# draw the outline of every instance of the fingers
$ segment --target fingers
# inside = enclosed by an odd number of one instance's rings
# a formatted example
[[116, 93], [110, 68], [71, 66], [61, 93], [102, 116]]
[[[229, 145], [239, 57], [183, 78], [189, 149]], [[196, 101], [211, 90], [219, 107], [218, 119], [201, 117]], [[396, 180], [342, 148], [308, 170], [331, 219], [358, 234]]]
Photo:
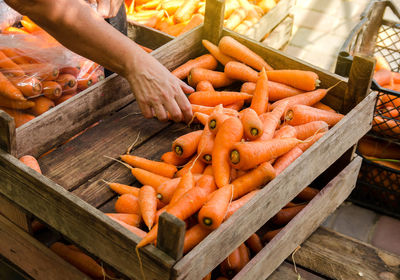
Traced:
[[189, 122], [191, 119], [193, 115], [192, 112], [192, 108], [189, 101], [185, 95], [181, 90], [175, 97], [176, 102], [183, 114], [183, 115], [185, 122]]
[[168, 120], [168, 116], [166, 110], [165, 112], [164, 106], [160, 103], [155, 103], [157, 104], [153, 104], [152, 109], [154, 109], [154, 114], [157, 119], [163, 122], [167, 121]]
[[181, 80], [179, 80], [179, 85], [180, 83], [181, 88], [185, 94], [189, 94], [194, 92], [194, 89]]
[[174, 98], [171, 98], [164, 106], [166, 110], [170, 113], [170, 118], [175, 122], [181, 122], [183, 119], [183, 115], [179, 106]]
[[144, 101], [137, 98], [137, 102], [142, 113], [145, 118], [149, 118], [148, 119], [153, 117], [155, 113], [153, 109]]
[[111, 7], [111, 5], [110, 0], [97, 0], [97, 10], [98, 14], [102, 16], [104, 18], [108, 18], [110, 13]]

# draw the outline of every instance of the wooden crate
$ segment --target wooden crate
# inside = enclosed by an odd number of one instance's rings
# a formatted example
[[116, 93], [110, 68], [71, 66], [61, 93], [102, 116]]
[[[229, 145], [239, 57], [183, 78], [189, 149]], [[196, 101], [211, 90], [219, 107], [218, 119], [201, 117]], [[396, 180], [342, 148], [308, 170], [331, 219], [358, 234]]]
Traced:
[[263, 40], [262, 43], [272, 48], [280, 50], [284, 49], [284, 48], [289, 42], [292, 36], [293, 25], [294, 23], [293, 15], [289, 15], [272, 30], [268, 37]]
[[[119, 105], [110, 106], [99, 101], [95, 102], [103, 117], [112, 114], [97, 125], [40, 160], [45, 177], [36, 173], [18, 161], [13, 155], [22, 154], [32, 150], [30, 143], [20, 142], [15, 154], [15, 134], [19, 133], [13, 129], [12, 121], [5, 116], [0, 119], [1, 146], [7, 150], [0, 150], [0, 193], [25, 211], [32, 214], [71, 241], [127, 276], [136, 279], [141, 279], [138, 259], [134, 249], [139, 238], [100, 212], [109, 210], [114, 195], [100, 179], [114, 180], [123, 183], [133, 183], [133, 179], [128, 170], [102, 155], [115, 157], [125, 152], [126, 147], [134, 141], [140, 132], [140, 137], [134, 148], [134, 154], [155, 159], [168, 150], [173, 139], [186, 131], [181, 126], [144, 119], [141, 115], [131, 113], [139, 111], [137, 105], [128, 94], [128, 86], [120, 77], [114, 76], [96, 86], [87, 95], [79, 95], [67, 101], [62, 110], [70, 118], [64, 127], [72, 126], [66, 133], [76, 132], [85, 127], [80, 115], [67, 111], [83, 103], [81, 99], [86, 97], [91, 102], [96, 97], [104, 101], [116, 94], [122, 97], [116, 101]], [[308, 213], [314, 215], [317, 207], [322, 204], [325, 211], [318, 211], [307, 229], [297, 236], [297, 229], [293, 226], [281, 233], [281, 239], [271, 243], [276, 260], [262, 253], [259, 258], [272, 262], [268, 272], [272, 272], [291, 252], [293, 244], [299, 245], [315, 228], [317, 224], [343, 200], [352, 187], [350, 182], [357, 174], [359, 159], [351, 161], [353, 145], [370, 129], [370, 122], [376, 97], [374, 92], [365, 97], [371, 76], [373, 65], [372, 61], [356, 58], [349, 81], [291, 57], [222, 28], [223, 3], [218, 1], [206, 8], [208, 13], [221, 20], [217, 22], [206, 18], [205, 24], [155, 50], [153, 55], [169, 68], [173, 69], [185, 61], [204, 52], [200, 40], [204, 37], [216, 43], [222, 35], [231, 35], [265, 58], [273, 67], [312, 70], [318, 73], [324, 88], [337, 84], [323, 101], [328, 105], [347, 115], [324, 136], [282, 173], [265, 187], [249, 202], [179, 261], [169, 255], [171, 251], [165, 252], [153, 246], [147, 246], [139, 251], [147, 279], [201, 279], [237, 247], [299, 193], [304, 188], [336, 161], [341, 158], [329, 177], [339, 176], [319, 197], [296, 221], [300, 224]], [[168, 228], [160, 227], [160, 238], [168, 238]], [[258, 268], [250, 264], [247, 269], [259, 274]], [[342, 192], [337, 193], [333, 185], [342, 184]], [[43, 139], [35, 150], [45, 150]], [[281, 247], [283, 241], [292, 240], [286, 247]], [[46, 124], [53, 128], [51, 122]]]

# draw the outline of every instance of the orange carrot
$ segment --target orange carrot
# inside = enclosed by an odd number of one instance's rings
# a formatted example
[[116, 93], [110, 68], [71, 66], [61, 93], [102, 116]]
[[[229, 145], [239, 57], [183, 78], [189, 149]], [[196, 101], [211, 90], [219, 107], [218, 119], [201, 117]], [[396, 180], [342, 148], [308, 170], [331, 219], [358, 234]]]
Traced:
[[145, 185], [149, 185], [155, 188], [156, 189], [164, 182], [169, 180], [170, 178], [165, 177], [151, 172], [140, 168], [132, 168], [131, 171], [132, 175], [142, 184]]
[[67, 67], [63, 67], [59, 69], [59, 73], [62, 74], [70, 74], [74, 76], [76, 78], [77, 78], [80, 72], [80, 69], [77, 67], [69, 66], [65, 66]]
[[200, 0], [185, 0], [184, 2], [178, 9], [175, 13], [174, 15], [174, 19], [175, 23], [181, 23], [189, 20], [197, 9]]
[[296, 130], [296, 138], [301, 139], [299, 140], [304, 140], [319, 132], [323, 132], [327, 131], [329, 126], [326, 122], [322, 121], [314, 121], [302, 125], [294, 126]]
[[328, 111], [332, 112], [336, 112], [336, 111], [327, 105], [324, 104], [320, 102], [318, 102], [314, 104], [313, 107], [319, 109]]
[[127, 163], [133, 167], [141, 168], [143, 169], [154, 173], [165, 177], [172, 178], [176, 172], [177, 170], [176, 166], [167, 163], [154, 161], [141, 157], [132, 155], [121, 155], [120, 157], [123, 161]]
[[240, 251], [237, 247], [221, 264], [221, 272], [228, 277], [233, 277], [236, 273], [240, 271], [241, 265]]
[[213, 86], [214, 88], [218, 88], [225, 87], [232, 84], [234, 80], [228, 78], [226, 74], [224, 72], [220, 72], [201, 68], [191, 68], [190, 72], [188, 76], [188, 82], [190, 86], [196, 87], [198, 83], [205, 80], [210, 82]]
[[61, 97], [62, 93], [62, 88], [57, 82], [51, 81], [45, 81], [42, 83], [43, 87], [43, 92], [44, 96], [52, 100], [55, 100]]
[[0, 52], [0, 68], [5, 71], [12, 73], [13, 75], [17, 77], [21, 77], [25, 74], [21, 67], [17, 64], [11, 59], [7, 56], [1, 51]]
[[286, 111], [285, 118], [288, 124], [296, 126], [299, 125], [314, 121], [324, 121], [330, 126], [334, 125], [342, 119], [344, 115], [337, 113], [330, 112], [311, 107], [304, 105], [294, 105]]
[[263, 238], [264, 242], [268, 242], [272, 240], [283, 228], [279, 228], [271, 231], [268, 231], [268, 232], [264, 234]]
[[293, 138], [286, 138], [282, 139], [273, 139], [265, 141], [241, 142], [235, 143], [229, 153], [231, 165], [238, 169], [250, 169], [255, 167], [259, 164], [268, 161], [286, 153], [296, 146], [300, 140]]
[[200, 81], [197, 85], [196, 87], [196, 91], [213, 91], [214, 89], [213, 85], [209, 81], [205, 80], [204, 81]]
[[21, 21], [20, 21], [23, 27], [30, 33], [43, 32], [43, 29], [41, 28], [31, 20], [28, 17], [24, 16]]
[[23, 57], [17, 49], [9, 48], [4, 48], [0, 50], [9, 58], [14, 62], [17, 64], [24, 64], [29, 63], [29, 61]]
[[194, 131], [181, 136], [174, 140], [172, 144], [172, 149], [176, 154], [178, 156], [183, 158], [187, 158], [194, 154], [197, 150], [200, 139], [202, 134], [202, 130], [197, 130], [199, 131]]
[[123, 222], [131, 226], [133, 226], [137, 227], [140, 225], [141, 219], [140, 215], [135, 214], [119, 213], [105, 213], [105, 215], [109, 216], [109, 217]]
[[246, 65], [243, 63], [235, 61], [230, 61], [232, 62], [229, 62], [225, 65], [224, 72], [228, 78], [245, 82], [257, 82], [259, 75], [259, 73], [250, 67]]
[[[21, 111], [10, 109], [11, 108], [0, 107], [0, 110], [2, 110], [4, 111], [11, 116], [14, 120], [16, 128], [17, 128], [30, 121], [36, 117], [32, 115], [25, 113]], [[1, 100], [0, 102], [1, 104]]]
[[203, 172], [203, 175], [209, 175], [213, 176], [212, 165], [207, 165]]
[[122, 194], [117, 200], [114, 207], [115, 207], [116, 212], [121, 213], [136, 214], [140, 215], [140, 211], [139, 200], [135, 195], [129, 194]]
[[190, 170], [182, 176], [172, 197], [170, 201], [170, 203], [171, 205], [178, 201], [187, 191], [191, 189], [195, 186], [195, 181], [192, 172], [190, 172]]
[[197, 154], [201, 156], [198, 158], [207, 164], [210, 164], [212, 159], [212, 153], [214, 145], [214, 135], [209, 129], [209, 128], [207, 124], [204, 129], [198, 145]]
[[200, 210], [198, 214], [198, 221], [201, 226], [211, 229], [215, 229], [220, 226], [226, 214], [229, 205], [232, 198], [232, 193], [233, 185], [226, 185], [215, 191], [211, 197], [203, 206]]
[[40, 80], [54, 80], [58, 77], [59, 73], [59, 72], [58, 68], [52, 65], [43, 63], [37, 63], [35, 64], [21, 64], [19, 65], [28, 76], [33, 76]]
[[287, 208], [281, 209], [271, 220], [271, 222], [277, 225], [283, 225], [287, 224], [291, 220], [304, 208], [308, 205], [300, 205], [298, 206]]
[[287, 125], [284, 126], [280, 128], [280, 129], [276, 131], [273, 138], [281, 139], [284, 138], [297, 138], [297, 134], [296, 130], [293, 126]]
[[224, 27], [225, 27], [231, 30], [235, 29], [246, 17], [248, 13], [247, 9], [243, 8], [245, 7], [240, 7], [236, 9], [235, 9], [229, 17], [224, 23]]
[[225, 36], [219, 41], [219, 48], [221, 52], [238, 60], [239, 61], [244, 63], [252, 67], [257, 70], [261, 71], [263, 67], [267, 70], [272, 70], [272, 67], [265, 62], [263, 58], [258, 55], [242, 44], [231, 37]]
[[[270, 101], [275, 101], [280, 100], [284, 98], [290, 97], [305, 92], [303, 91], [284, 84], [271, 81], [268, 81], [267, 86], [269, 98]], [[251, 94], [253, 94], [256, 86], [256, 84], [252, 82], [247, 82], [242, 85], [241, 92], [245, 92]]]
[[242, 100], [246, 100], [252, 98], [252, 95], [245, 93], [238, 92], [220, 91], [201, 91], [192, 93], [189, 97], [189, 101], [193, 104], [208, 106], [215, 106], [221, 104], [225, 106], [236, 102]]
[[222, 53], [218, 47], [209, 41], [203, 39], [202, 42], [203, 46], [222, 64], [225, 65], [229, 62], [232, 61], [236, 61], [235, 59]]
[[400, 82], [400, 73], [396, 72], [392, 72], [392, 75], [393, 81], [395, 84], [399, 84]]
[[39, 164], [35, 157], [34, 157], [30, 155], [25, 155], [18, 159], [20, 160], [20, 161], [32, 169], [41, 174], [42, 174]]
[[193, 119], [195, 119], [199, 121], [202, 125], [207, 126], [207, 124], [209, 116], [206, 114], [201, 113], [197, 112], [193, 114]]
[[181, 177], [185, 174], [186, 174], [190, 169], [193, 174], [202, 174], [205, 167], [205, 163], [202, 161], [198, 159], [196, 161], [197, 155], [194, 155], [192, 159], [181, 169], [176, 173], [176, 177]]
[[261, 141], [264, 141], [272, 139], [274, 135], [274, 133], [280, 122], [282, 116], [285, 112], [286, 108], [286, 103], [283, 103], [278, 106], [271, 112], [266, 113], [262, 114], [259, 116], [263, 124], [263, 132], [262, 136], [257, 140]]
[[381, 69], [391, 70], [391, 68], [388, 62], [387, 61], [384, 57], [379, 55], [380, 56], [375, 56], [376, 62], [375, 67], [375, 71], [379, 71]]
[[266, 74], [264, 68], [263, 68], [258, 79], [257, 78], [256, 87], [254, 91], [252, 100], [251, 105], [250, 107], [259, 115], [266, 112], [267, 111], [268, 101], [268, 79]]
[[157, 199], [161, 200], [161, 202], [165, 203], [169, 203], [181, 179], [180, 177], [178, 178], [174, 178], [163, 183], [157, 188], [157, 196], [156, 194]]
[[246, 266], [250, 259], [249, 252], [249, 250], [245, 244], [246, 243], [242, 243], [239, 248], [240, 258], [241, 258], [241, 262], [240, 266], [239, 271], [245, 266]]
[[203, 227], [198, 224], [186, 231], [184, 241], [184, 247], [183, 252], [184, 254], [188, 252], [204, 239], [211, 231], [211, 230], [203, 228]]
[[200, 68], [212, 70], [216, 69], [217, 65], [217, 61], [213, 56], [209, 54], [205, 54], [195, 59], [190, 60], [177, 68], [171, 72], [174, 75], [180, 79], [185, 79], [193, 68]]
[[77, 83], [76, 77], [70, 74], [60, 74], [55, 81], [61, 85], [63, 92], [64, 92], [71, 89], [76, 89]]
[[140, 188], [139, 195], [139, 200], [140, 212], [145, 223], [149, 229], [151, 229], [155, 221], [155, 217], [157, 209], [157, 203], [156, 192], [153, 187], [146, 185], [145, 185]]
[[311, 201], [319, 192], [319, 190], [309, 187], [307, 187], [299, 193], [296, 198], [306, 201]]
[[225, 120], [232, 117], [222, 112], [223, 111], [219, 109], [220, 107], [213, 112], [213, 113], [209, 115], [208, 122], [208, 127], [211, 132], [215, 135], [216, 135], [219, 129], [222, 125]]
[[26, 100], [21, 91], [17, 88], [0, 72], [0, 96], [2, 96], [9, 99], [17, 101], [24, 101]]
[[173, 164], [171, 165], [179, 166], [183, 165], [189, 161], [189, 158], [184, 158], [177, 156], [175, 152], [171, 151], [169, 152], [167, 152], [162, 155], [161, 160], [168, 164]]
[[325, 97], [328, 91], [329, 90], [323, 89], [317, 89], [317, 90], [300, 94], [280, 100], [272, 104], [271, 109], [273, 109], [278, 105], [283, 102], [287, 101], [287, 106], [289, 107], [294, 105], [299, 104], [310, 106], [312, 106], [316, 103], [318, 102]]
[[296, 159], [302, 155], [303, 151], [303, 150], [296, 146], [297, 147], [295, 147], [285, 154], [279, 157], [275, 162], [273, 166], [277, 175], [278, 175], [286, 168]]
[[383, 69], [379, 69], [381, 70], [376, 71], [373, 76], [374, 80], [381, 86], [388, 85], [392, 85], [393, 83], [393, 79], [391, 70]]
[[319, 84], [318, 75], [315, 73], [310, 71], [296, 70], [275, 70], [271, 71], [267, 71], [267, 75], [269, 80], [276, 82], [282, 83], [302, 90], [311, 91], [315, 89]]
[[228, 158], [229, 152], [235, 142], [241, 141], [243, 134], [243, 127], [241, 122], [238, 118], [232, 117], [224, 121], [217, 134], [215, 138], [214, 147], [212, 154], [212, 164], [213, 172], [217, 186], [220, 188], [228, 184], [230, 179], [230, 173], [231, 167], [230, 167]]
[[120, 220], [113, 217], [109, 217], [111, 218], [118, 223], [136, 235], [141, 238], [145, 238], [144, 237], [146, 234], [146, 232], [135, 226], [132, 226]]
[[35, 104], [30, 110], [33, 114], [37, 116], [42, 114], [46, 112], [55, 106], [54, 102], [46, 97], [42, 96], [35, 98], [32, 100], [36, 103]]
[[18, 88], [25, 97], [31, 97], [40, 95], [42, 92], [42, 85], [39, 80], [33, 77], [9, 77], [9, 81], [17, 88]]
[[400, 147], [395, 143], [371, 137], [364, 136], [358, 143], [358, 150], [363, 156], [367, 156], [380, 158], [393, 159], [400, 159]]
[[250, 249], [254, 254], [256, 254], [262, 250], [263, 246], [260, 239], [258, 235], [254, 233], [246, 240], [246, 243]]
[[20, 28], [15, 27], [11, 26], [7, 27], [1, 32], [4, 34], [10, 34], [25, 35], [29, 35], [29, 33], [25, 31]]
[[398, 118], [399, 114], [400, 116], [400, 110], [399, 112], [398, 108], [390, 106], [386, 106], [385, 109], [383, 109], [379, 110], [382, 116], [389, 118]]
[[181, 31], [178, 35], [178, 36], [185, 33], [186, 32], [193, 29], [194, 28], [200, 25], [204, 22], [204, 16], [200, 14], [194, 14], [190, 20], [187, 24]]
[[232, 109], [238, 111], [239, 111], [243, 108], [244, 104], [244, 100], [239, 100], [241, 101], [238, 101], [234, 103], [227, 105], [224, 106], [224, 108], [227, 108]]
[[213, 175], [211, 175], [203, 174], [197, 181], [195, 186], [201, 188], [205, 189], [208, 193], [212, 193], [217, 189]]
[[[193, 104], [191, 104], [192, 109], [193, 113], [199, 112], [202, 113], [209, 115], [215, 110], [215, 107], [205, 106]], [[231, 116], [237, 116], [238, 114], [239, 113], [235, 110], [226, 108], [223, 108], [222, 111], [226, 114], [227, 114]]]
[[257, 114], [253, 109], [249, 108], [248, 108], [241, 111], [240, 119], [243, 125], [244, 133], [244, 134], [247, 139], [254, 140], [260, 137], [263, 133], [263, 125], [260, 119]]
[[254, 82], [247, 82], [243, 83], [241, 87], [240, 92], [243, 92], [253, 95], [254, 91], [256, 87], [256, 83]]
[[[35, 106], [35, 103], [29, 100], [15, 100], [4, 97], [0, 95], [0, 106], [12, 109], [27, 109], [32, 107]], [[1, 86], [1, 80], [0, 82], [0, 88]]]

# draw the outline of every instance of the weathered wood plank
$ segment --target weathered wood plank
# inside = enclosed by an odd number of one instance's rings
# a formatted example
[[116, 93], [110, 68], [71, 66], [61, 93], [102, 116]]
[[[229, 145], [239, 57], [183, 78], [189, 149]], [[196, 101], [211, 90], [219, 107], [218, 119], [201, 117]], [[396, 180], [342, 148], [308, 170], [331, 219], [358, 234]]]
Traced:
[[147, 47], [154, 50], [174, 39], [174, 37], [158, 30], [139, 24], [128, 19], [127, 23], [128, 29], [128, 37], [134, 41], [139, 44]]
[[295, 4], [295, 0], [281, 0], [275, 7], [268, 12], [260, 19], [258, 23], [257, 23], [244, 34], [247, 37], [259, 41], [268, 33], [273, 29], [284, 19], [288, 16]]
[[[284, 262], [266, 279], [269, 280], [288, 280], [292, 279], [293, 280], [298, 279], [298, 274], [295, 272], [293, 264], [287, 263], [289, 262]], [[300, 268], [301, 267], [297, 267], [298, 272], [303, 280], [320, 280], [327, 279], [318, 276]]]
[[127, 81], [123, 78], [115, 74], [85, 90], [51, 110], [39, 116], [23, 126], [17, 128], [16, 133], [17, 149], [16, 156], [20, 156], [26, 154], [30, 154], [36, 157], [49, 150], [54, 147], [59, 145], [91, 124], [126, 104], [134, 99]]
[[[140, 279], [139, 261], [134, 248], [141, 239], [96, 209], [42, 175], [32, 170], [4, 151], [0, 150], [0, 193], [13, 201], [68, 238], [72, 242], [76, 243], [93, 255], [101, 259], [127, 276], [136, 279]], [[148, 275], [147, 279], [169, 279], [170, 269], [174, 263], [173, 259], [153, 246], [148, 246], [140, 251], [144, 272]]]
[[13, 118], [10, 116], [5, 112], [1, 110], [0, 111], [0, 149], [2, 149], [7, 152], [11, 154], [15, 154], [16, 145], [15, 134], [15, 124]]
[[92, 176], [111, 164], [113, 160], [104, 156], [116, 158], [125, 153], [128, 147], [137, 139], [137, 145], [148, 139], [167, 126], [169, 123], [162, 123], [154, 119], [150, 120], [146, 120], [141, 114], [137, 103], [135, 102], [101, 122], [96, 126], [88, 130], [83, 134], [58, 148], [39, 160], [43, 174], [68, 190], [86, 182]]
[[288, 15], [281, 23], [279, 23], [277, 27], [272, 30], [270, 34], [262, 43], [272, 48], [276, 49], [280, 49], [286, 45], [289, 41], [292, 35], [293, 24], [294, 20], [292, 15]]
[[0, 195], [0, 213], [13, 223], [18, 226], [25, 231], [29, 233], [31, 233], [31, 219], [29, 214], [24, 212], [22, 209], [4, 197], [4, 196]]
[[302, 244], [301, 249], [296, 252], [295, 257], [296, 264], [300, 265], [332, 279], [360, 279], [373, 280], [400, 279], [400, 257], [393, 254], [377, 248], [371, 245], [341, 234], [326, 228], [321, 227], [308, 239]]
[[91, 278], [82, 273], [59, 257], [49, 249], [27, 233], [22, 230], [0, 215], [0, 254], [16, 265], [34, 279], [40, 280], [55, 279], [63, 279], [67, 280], [82, 279], [89, 279]]
[[179, 260], [183, 255], [183, 249], [185, 233], [186, 226], [185, 222], [170, 214], [165, 212], [160, 215], [159, 220], [159, 224], [157, 238], [157, 248], [167, 253], [171, 257], [175, 260]]
[[387, 6], [387, 1], [374, 1], [374, 4], [369, 6], [370, 11], [364, 11], [364, 13], [368, 12], [370, 13], [369, 18], [369, 22], [364, 30], [360, 47], [360, 53], [368, 56], [372, 56], [374, 54], [374, 50], [379, 29], [382, 24], [383, 15]]
[[[190, 276], [194, 279], [203, 277], [225, 258], [233, 249], [237, 247], [264, 224], [288, 202], [294, 198], [299, 192], [307, 186], [362, 137], [371, 127], [370, 122], [364, 121], [371, 119], [375, 103], [376, 93], [371, 93], [337, 124], [276, 178], [267, 185], [217, 229], [213, 232], [190, 252], [178, 263], [174, 267], [180, 280]], [[192, 263], [197, 263], [194, 268]]]
[[208, 40], [213, 43], [218, 45], [219, 40], [222, 30], [224, 22], [225, 0], [215, 0], [213, 1], [206, 1], [206, 6], [204, 23], [203, 28], [203, 38]]
[[362, 161], [362, 157], [356, 157], [350, 164], [322, 189], [318, 195], [294, 218], [285, 226], [283, 230], [264, 247], [234, 278], [234, 280], [245, 279], [264, 279], [270, 275], [286, 258], [301, 243], [324, 221], [326, 217], [330, 214], [349, 196], [355, 185], [357, 177]]

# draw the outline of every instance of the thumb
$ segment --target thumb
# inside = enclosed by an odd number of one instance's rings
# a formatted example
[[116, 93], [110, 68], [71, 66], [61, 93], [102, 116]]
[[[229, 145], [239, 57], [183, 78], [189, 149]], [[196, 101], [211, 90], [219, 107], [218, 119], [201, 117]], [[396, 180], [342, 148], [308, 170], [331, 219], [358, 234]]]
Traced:
[[180, 80], [179, 81], [180, 85], [182, 89], [185, 94], [193, 93], [195, 90], [184, 82]]

